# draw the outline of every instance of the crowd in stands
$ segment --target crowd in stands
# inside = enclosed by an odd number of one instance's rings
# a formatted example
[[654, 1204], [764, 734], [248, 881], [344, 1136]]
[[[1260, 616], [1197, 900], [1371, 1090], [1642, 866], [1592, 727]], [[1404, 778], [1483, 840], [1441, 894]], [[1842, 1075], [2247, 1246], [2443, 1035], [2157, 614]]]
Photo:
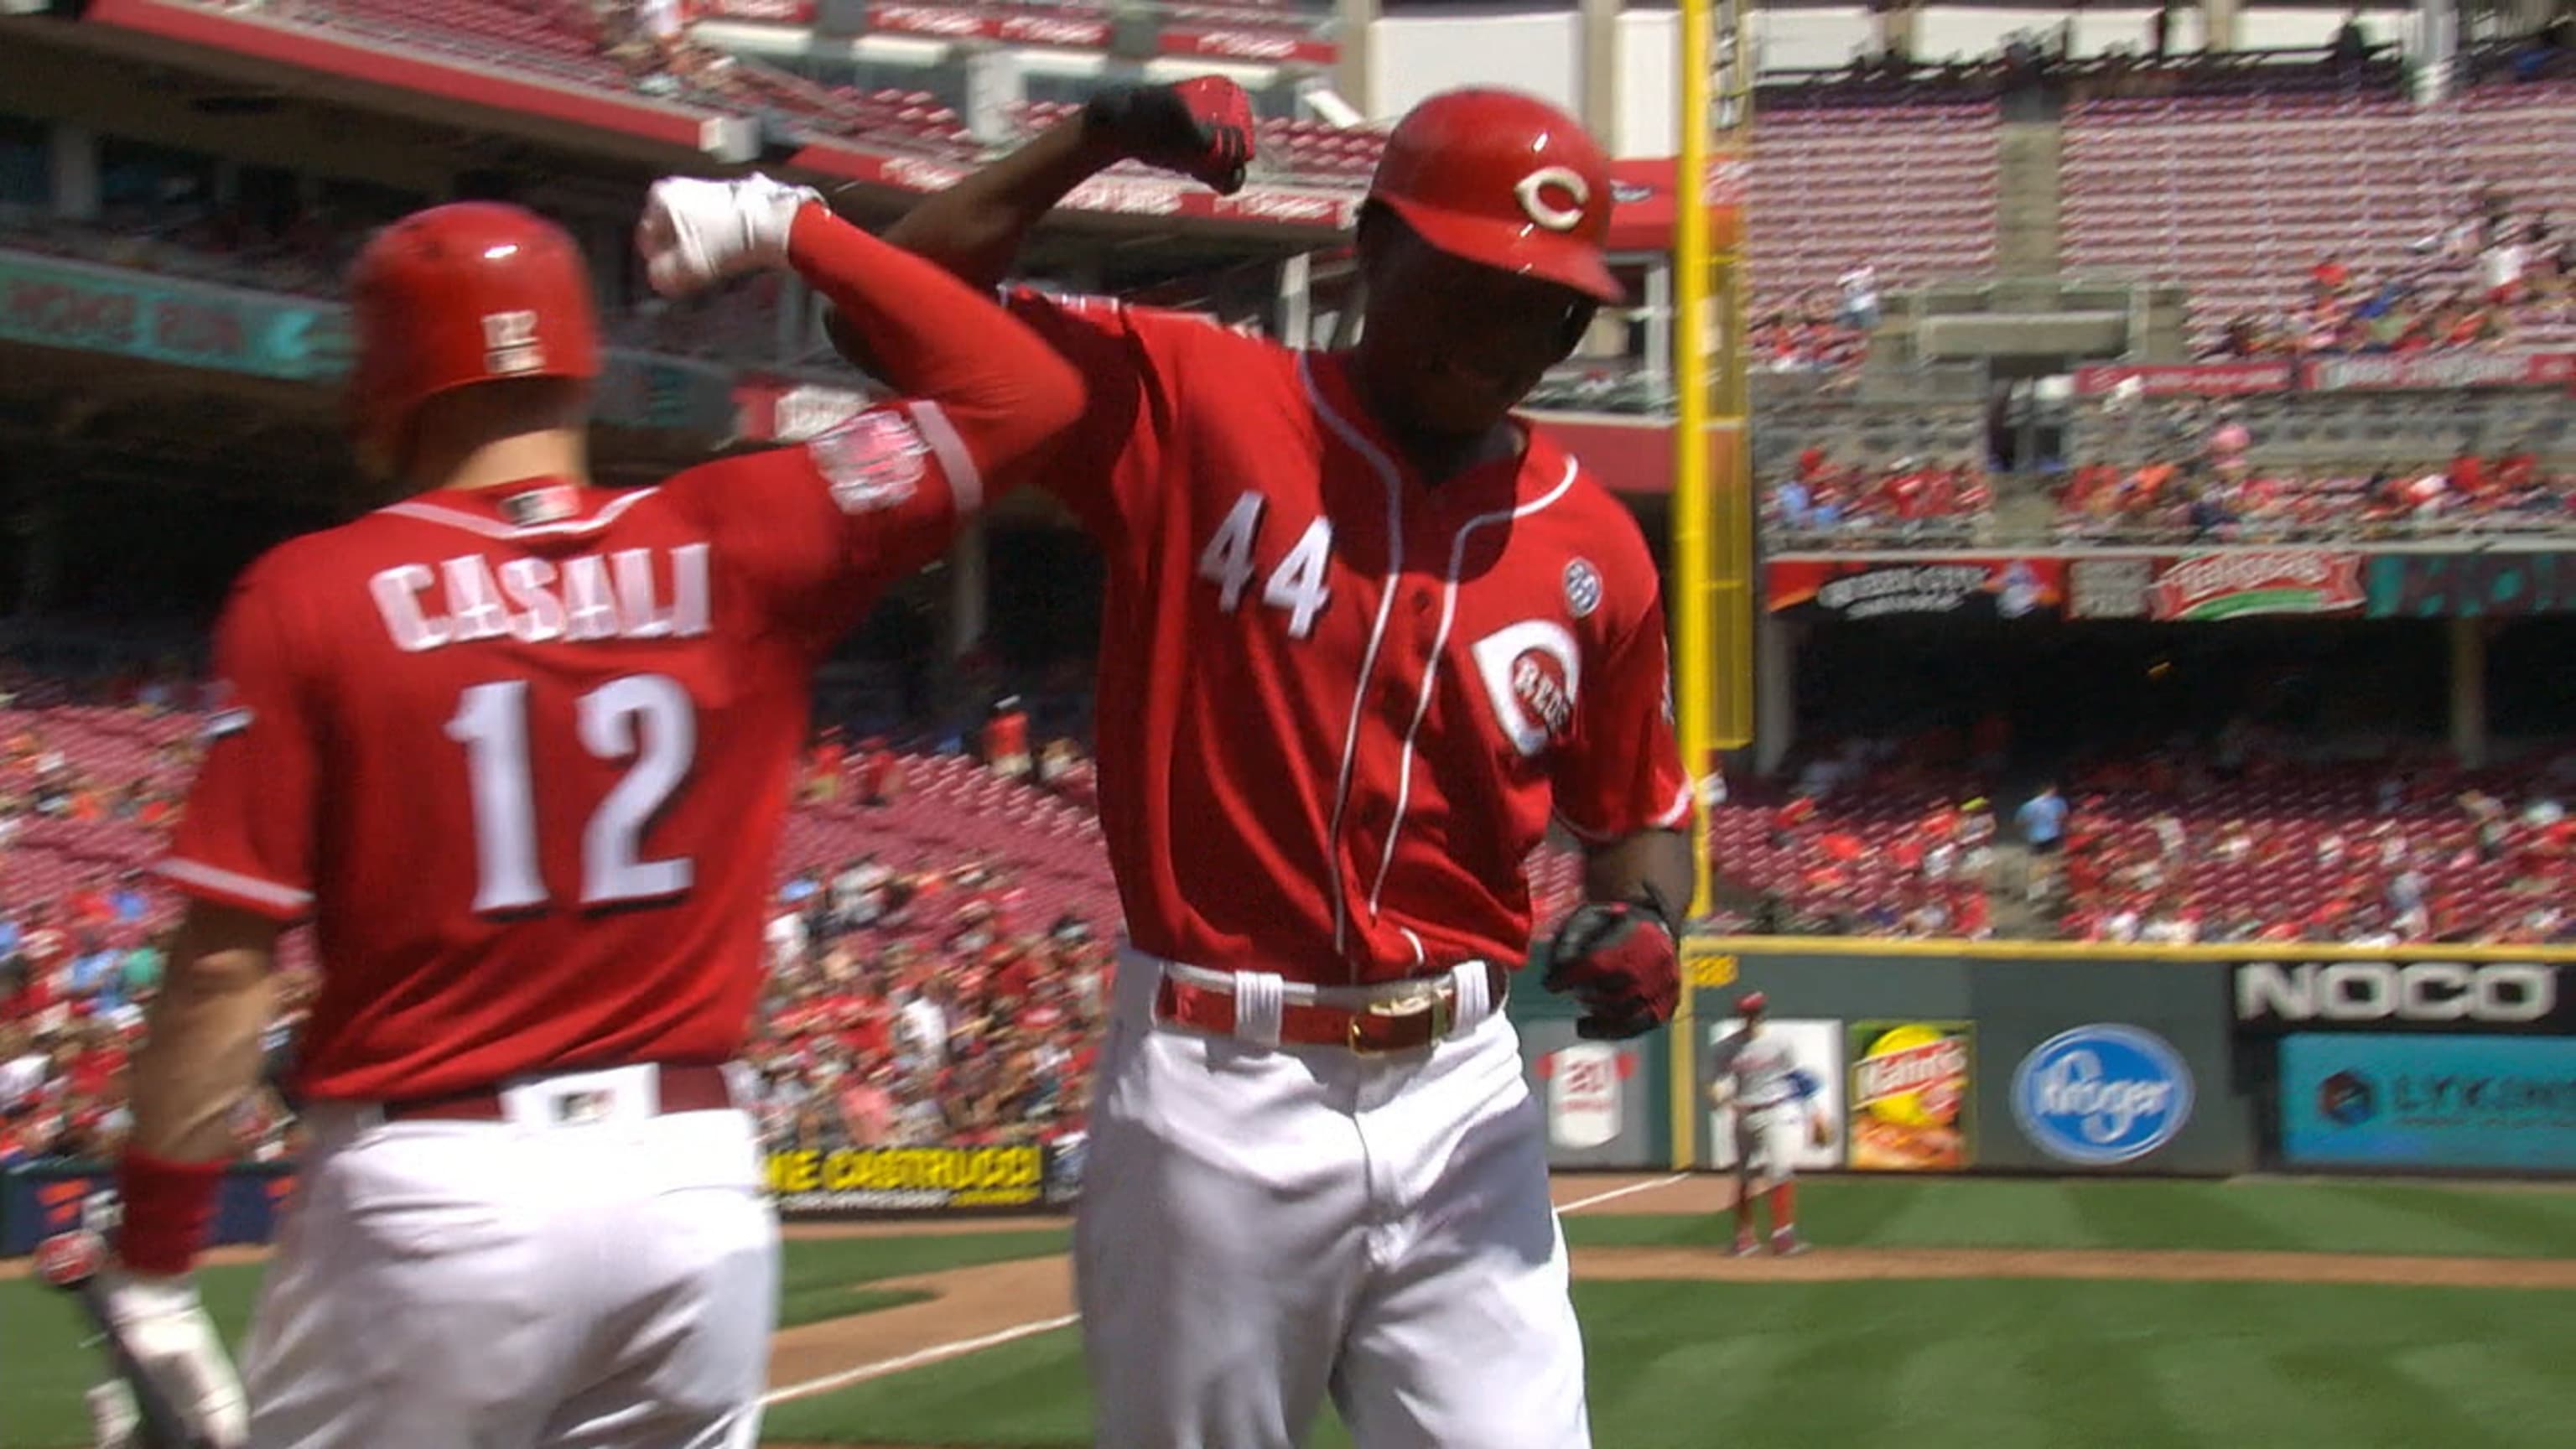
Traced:
[[1870, 330], [1877, 324], [1880, 309], [1876, 269], [1863, 262], [1848, 270], [1836, 288], [1811, 287], [1785, 303], [1762, 312], [1751, 323], [1747, 345], [1753, 367], [1778, 374], [1804, 374], [1838, 382], [1852, 381], [1866, 360]]
[[1771, 928], [1867, 936], [1973, 938], [2001, 932], [2110, 943], [2310, 942], [2386, 946], [2407, 942], [2527, 944], [2576, 941], [2566, 890], [2576, 878], [2576, 820], [2562, 803], [2576, 788], [2576, 754], [2529, 760], [2501, 769], [2465, 773], [2437, 756], [2398, 753], [2360, 762], [2305, 758], [2298, 741], [2232, 725], [2210, 750], [2154, 752], [2085, 764], [1999, 813], [1979, 771], [1955, 760], [1928, 768], [1920, 741], [1853, 740], [1815, 759], [1776, 798], [1736, 798], [1713, 807], [1711, 830], [1718, 869], [1763, 900]]
[[[2395, 458], [2375, 468], [2318, 468], [2255, 461], [2258, 438], [2233, 403], [2180, 399], [2130, 404], [2153, 415], [2133, 421], [2129, 462], [2092, 461], [2073, 468], [2055, 481], [2055, 536], [2060, 543], [2265, 543], [2550, 532], [2576, 527], [2576, 478], [2549, 468], [2528, 440], [2506, 439], [2501, 447], [2458, 446], [2449, 456]], [[2446, 440], [2430, 436], [2407, 440], [2410, 450], [2438, 449]]]
[[896, 867], [863, 853], [832, 872], [801, 871], [787, 881], [767, 930], [771, 975], [750, 1063], [761, 1075], [760, 1119], [764, 1138], [774, 1146], [821, 1148], [1049, 1142], [1081, 1130], [1090, 1071], [1112, 968], [1106, 944], [1081, 917], [1031, 921], [1026, 893], [1001, 866]]
[[[880, 735], [848, 742], [836, 726], [820, 730], [806, 760], [788, 852], [812, 863], [789, 868], [764, 933], [771, 967], [750, 1063], [758, 1071], [762, 1136], [774, 1147], [818, 1148], [1055, 1142], [1082, 1130], [1090, 1070], [1114, 968], [1109, 945], [1110, 898], [1096, 865], [1076, 890], [1034, 891], [1020, 872], [1046, 872], [1044, 851], [1023, 851], [1016, 867], [988, 840], [962, 861], [900, 824], [908, 801], [938, 812], [960, 803], [1013, 815], [1018, 825], [1076, 847], [1090, 844], [1091, 767], [1073, 740], [1054, 736], [1032, 750], [1028, 709], [1009, 695], [993, 703], [966, 756], [908, 754]], [[893, 860], [887, 840], [909, 842], [910, 860]]]
[[1982, 542], [1991, 528], [1996, 497], [1982, 464], [1964, 461], [1948, 465], [1918, 457], [1900, 457], [1883, 464], [1838, 460], [1820, 445], [1802, 450], [1791, 473], [1769, 488], [1761, 503], [1764, 530], [1784, 546], [1806, 548]]
[[2568, 762], [2488, 780], [2464, 777], [2433, 758], [2352, 768], [2293, 769], [2283, 754], [2252, 741], [2222, 748], [2218, 762], [2240, 761], [2232, 772], [2192, 758], [2148, 757], [2090, 771], [2076, 781], [2078, 801], [2067, 825], [2059, 929], [2072, 939], [2114, 942], [2318, 942], [2387, 947], [2410, 941], [2529, 945], [2576, 941], [2567, 893], [2576, 863], [2576, 823], [2559, 799], [2576, 783]]
[[2249, 313], [2229, 318], [2207, 356], [2220, 360], [2506, 348], [2534, 326], [2561, 326], [2576, 321], [2576, 236], [2565, 232], [2547, 211], [2520, 207], [2500, 189], [2489, 184], [2462, 198], [2447, 225], [2416, 242], [2405, 262], [2378, 275], [2364, 275], [2337, 254], [2323, 255], [2310, 271], [2306, 295], [2273, 314]]
[[[995, 706], [966, 756], [929, 754], [823, 729], [807, 757], [766, 937], [769, 972], [750, 1053], [757, 1113], [770, 1143], [815, 1147], [1052, 1141], [1082, 1130], [1091, 1055], [1110, 978], [1114, 903], [1089, 812], [1090, 765], [1069, 739], [1030, 744], [1028, 710], [1010, 698]], [[74, 688], [0, 664], [0, 1167], [38, 1156], [109, 1157], [125, 1131], [126, 1064], [163, 971], [179, 902], [145, 871], [162, 846], [195, 763], [199, 688], [174, 670], [139, 672]], [[294, 1117], [274, 1086], [259, 1093], [233, 1124], [244, 1158], [275, 1161], [296, 1151]], [[313, 983], [309, 932], [284, 937], [280, 1013], [269, 1034], [276, 1060], [285, 1061]]]
[[[2576, 752], [2467, 773], [2433, 755], [2387, 753], [2361, 762], [2315, 757], [2297, 740], [2238, 724], [2202, 748], [2122, 754], [2069, 767], [2063, 791], [2001, 792], [2006, 741], [1984, 727], [1954, 740], [1859, 739], [1808, 752], [1779, 783], [1705, 794], [1727, 928], [1923, 938], [2049, 935], [2103, 942], [2562, 942], [2576, 939], [2567, 891], [2576, 881]], [[819, 1147], [1056, 1142], [1082, 1130], [1094, 1046], [1112, 980], [1115, 907], [1090, 809], [1090, 766], [1067, 739], [1032, 740], [1029, 708], [1011, 697], [996, 702], [961, 755], [820, 730], [804, 766], [764, 935], [769, 968], [754, 1035], [755, 1109], [771, 1144]], [[194, 762], [197, 689], [175, 670], [142, 671], [81, 691], [0, 668], [0, 1160], [111, 1153], [123, 1130], [126, 1065], [162, 971], [176, 900], [146, 876]], [[244, 1157], [275, 1160], [296, 1150], [292, 1112], [268, 1090], [235, 1123]], [[271, 1044], [283, 1060], [312, 985], [310, 943], [301, 931], [286, 937], [284, 990]], [[1532, 894], [1543, 919], [1569, 907], [1579, 882], [1578, 857], [1550, 847], [1531, 863]]]

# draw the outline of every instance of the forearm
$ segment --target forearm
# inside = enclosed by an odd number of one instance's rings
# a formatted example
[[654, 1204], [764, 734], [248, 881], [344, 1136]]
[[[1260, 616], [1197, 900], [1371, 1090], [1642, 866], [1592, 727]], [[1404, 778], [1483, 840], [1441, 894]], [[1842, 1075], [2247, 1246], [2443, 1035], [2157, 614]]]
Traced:
[[1122, 158], [1118, 149], [1090, 132], [1079, 113], [1007, 155], [921, 202], [884, 233], [884, 241], [933, 263], [973, 287], [990, 292], [1007, 276], [1032, 229], [1076, 187]]
[[1634, 902], [1652, 900], [1677, 928], [1690, 908], [1693, 883], [1690, 856], [1691, 836], [1687, 831], [1644, 830], [1588, 848], [1585, 859], [1584, 888], [1587, 900], [1602, 902]]
[[230, 1157], [233, 1147], [231, 1124], [238, 1106], [257, 1089], [262, 1069], [262, 1037], [274, 1009], [273, 954], [277, 926], [259, 917], [225, 908], [192, 906], [178, 932], [165, 982], [147, 1017], [148, 1036], [132, 1067], [130, 1152], [172, 1162], [208, 1162]]
[[839, 219], [818, 203], [798, 211], [789, 235], [788, 260], [805, 279], [826, 296], [869, 351], [879, 376], [900, 393], [937, 404], [988, 477], [1073, 422], [1084, 404], [1082, 379], [1037, 334], [932, 261], [907, 253]]

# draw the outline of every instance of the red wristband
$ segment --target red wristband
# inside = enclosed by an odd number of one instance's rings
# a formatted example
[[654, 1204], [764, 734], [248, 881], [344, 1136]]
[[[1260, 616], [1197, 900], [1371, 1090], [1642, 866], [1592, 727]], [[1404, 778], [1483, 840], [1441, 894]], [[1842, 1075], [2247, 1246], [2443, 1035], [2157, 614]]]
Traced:
[[218, 1189], [227, 1166], [222, 1162], [178, 1162], [130, 1151], [123, 1157], [118, 1176], [120, 1216], [116, 1247], [119, 1261], [140, 1274], [169, 1277], [185, 1274], [210, 1233]]

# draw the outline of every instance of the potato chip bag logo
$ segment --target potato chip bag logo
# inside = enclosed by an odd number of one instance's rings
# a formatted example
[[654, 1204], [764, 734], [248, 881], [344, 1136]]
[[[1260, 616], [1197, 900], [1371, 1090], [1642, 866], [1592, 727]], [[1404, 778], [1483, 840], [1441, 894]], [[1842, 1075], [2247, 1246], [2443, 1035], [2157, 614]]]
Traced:
[[1858, 1065], [1856, 1105], [1882, 1119], [1910, 1126], [1926, 1126], [1955, 1120], [1966, 1081], [1968, 1058], [1965, 1043], [1928, 1026], [1905, 1026], [1885, 1033], [1868, 1047]]
[[1887, 1026], [1868, 1024], [1855, 1028], [1850, 1107], [1852, 1125], [1850, 1167], [1865, 1170], [1937, 1170], [1964, 1167], [1967, 1162], [1965, 1118], [1972, 1077], [1972, 1049], [1965, 1024], [1906, 1023]]

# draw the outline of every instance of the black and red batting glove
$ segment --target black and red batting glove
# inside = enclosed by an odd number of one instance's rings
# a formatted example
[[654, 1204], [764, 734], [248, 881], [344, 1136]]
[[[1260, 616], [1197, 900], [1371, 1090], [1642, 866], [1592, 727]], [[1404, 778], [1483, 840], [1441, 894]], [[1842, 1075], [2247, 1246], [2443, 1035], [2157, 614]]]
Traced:
[[1108, 139], [1123, 155], [1197, 179], [1224, 196], [1240, 190], [1254, 153], [1255, 124], [1249, 98], [1238, 83], [1222, 77], [1200, 77], [1174, 84], [1115, 86], [1094, 95], [1083, 107], [1083, 124], [1092, 135]]
[[1638, 1036], [1668, 1021], [1676, 1009], [1679, 989], [1678, 950], [1674, 930], [1663, 913], [1650, 903], [1592, 902], [1575, 909], [1550, 937], [1545, 990], [1572, 995], [1588, 1009], [1576, 1024], [1579, 1037], [1611, 1041]]

